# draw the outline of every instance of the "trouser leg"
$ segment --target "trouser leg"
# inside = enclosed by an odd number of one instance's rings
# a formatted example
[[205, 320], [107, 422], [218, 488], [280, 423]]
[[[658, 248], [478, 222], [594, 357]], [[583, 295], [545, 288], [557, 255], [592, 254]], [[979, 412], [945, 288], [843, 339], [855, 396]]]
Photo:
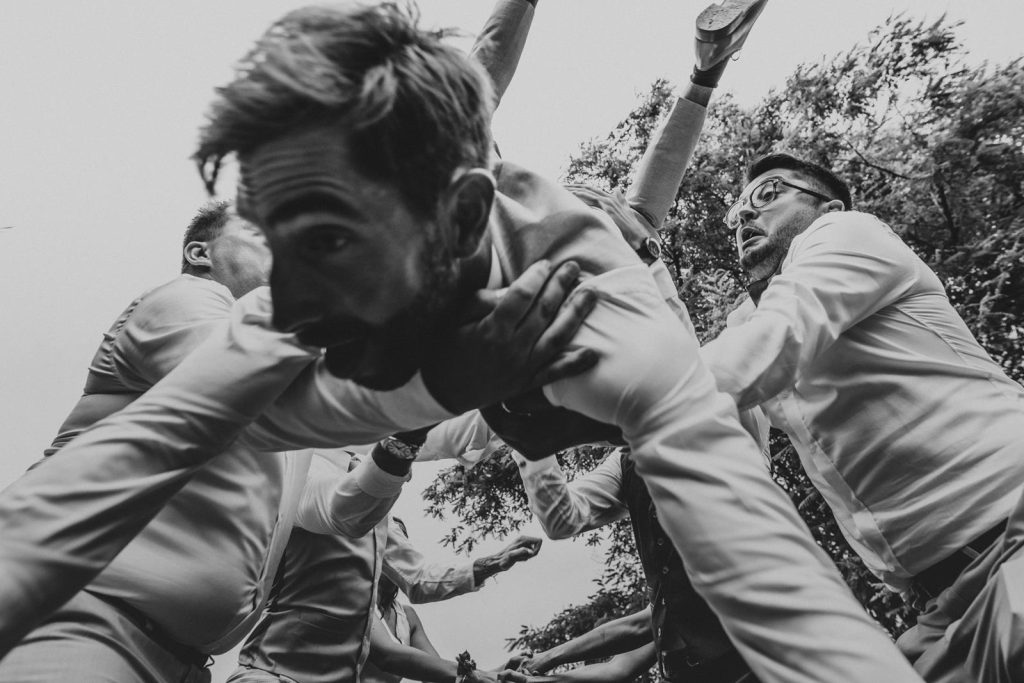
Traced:
[[900, 646], [912, 659], [918, 672], [929, 682], [1012, 683], [1024, 680], [1024, 496], [1011, 516], [1003, 538], [970, 566], [947, 591], [943, 592], [907, 637], [900, 639]]
[[207, 669], [183, 663], [152, 640], [137, 626], [115, 608], [85, 592], [80, 592], [46, 621], [31, 632], [0, 661], [0, 683], [208, 683], [211, 675]]

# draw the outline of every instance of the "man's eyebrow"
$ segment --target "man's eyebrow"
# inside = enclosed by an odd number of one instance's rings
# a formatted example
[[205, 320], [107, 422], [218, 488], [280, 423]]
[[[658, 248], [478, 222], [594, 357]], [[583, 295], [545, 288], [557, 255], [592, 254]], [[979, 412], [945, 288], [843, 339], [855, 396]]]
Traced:
[[268, 225], [272, 225], [289, 220], [303, 213], [322, 212], [326, 211], [348, 217], [354, 217], [360, 215], [359, 211], [352, 205], [332, 195], [318, 192], [311, 192], [287, 201], [274, 209], [267, 218]]

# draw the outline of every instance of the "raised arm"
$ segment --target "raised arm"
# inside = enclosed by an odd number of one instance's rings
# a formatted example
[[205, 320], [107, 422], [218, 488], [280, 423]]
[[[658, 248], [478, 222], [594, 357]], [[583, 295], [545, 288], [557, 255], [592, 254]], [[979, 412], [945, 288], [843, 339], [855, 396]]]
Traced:
[[559, 666], [582, 661], [600, 659], [632, 651], [653, 642], [653, 634], [651, 628], [651, 609], [649, 606], [643, 610], [606, 622], [579, 636], [535, 655], [522, 663], [521, 668], [536, 673], [545, 673]]
[[622, 478], [620, 454], [614, 451], [596, 469], [568, 483], [554, 455], [537, 461], [529, 461], [518, 453], [514, 455], [527, 496], [530, 508], [547, 535], [553, 539], [566, 539], [589, 530], [598, 528], [628, 516], [628, 510], [620, 499]]
[[637, 167], [635, 178], [623, 200], [633, 211], [617, 214], [606, 206], [615, 198], [602, 192], [580, 193], [578, 185], [571, 188], [587, 203], [609, 212], [630, 244], [637, 249], [646, 237], [654, 236], [661, 227], [675, 201], [682, 180], [700, 137], [711, 97], [729, 61], [741, 48], [767, 0], [734, 0], [728, 3], [710, 6], [697, 18], [696, 62], [689, 80], [673, 103], [668, 115], [656, 130]]
[[646, 218], [653, 229], [659, 230], [676, 198], [682, 180], [702, 131], [711, 95], [732, 56], [742, 47], [751, 28], [768, 0], [742, 0], [730, 3], [727, 9], [720, 5], [709, 6], [697, 19], [696, 62], [693, 72], [681, 95], [676, 99], [668, 116], [655, 133], [638, 166], [635, 180], [626, 195], [630, 205]]

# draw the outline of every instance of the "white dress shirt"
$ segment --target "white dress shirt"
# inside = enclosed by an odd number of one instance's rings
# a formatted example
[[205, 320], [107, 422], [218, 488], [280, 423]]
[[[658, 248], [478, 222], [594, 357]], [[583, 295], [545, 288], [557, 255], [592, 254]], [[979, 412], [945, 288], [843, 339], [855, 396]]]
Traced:
[[1018, 498], [1024, 479], [1024, 388], [1010, 379], [979, 345], [949, 301], [937, 277], [888, 226], [869, 214], [835, 211], [819, 218], [793, 241], [777, 275], [764, 292], [756, 309], [749, 300], [731, 315], [727, 330], [701, 350], [721, 389], [733, 395], [741, 407], [762, 404], [774, 425], [788, 433], [808, 474], [831, 507], [846, 538], [874, 573], [895, 589], [905, 589], [908, 578], [931, 566], [1005, 518]]

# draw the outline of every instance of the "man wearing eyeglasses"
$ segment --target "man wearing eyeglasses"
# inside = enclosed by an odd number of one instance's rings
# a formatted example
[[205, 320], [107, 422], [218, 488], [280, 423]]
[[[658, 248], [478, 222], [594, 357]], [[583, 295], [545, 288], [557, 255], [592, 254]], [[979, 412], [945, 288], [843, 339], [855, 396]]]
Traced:
[[721, 389], [732, 395], [741, 409], [762, 406], [773, 425], [788, 433], [811, 480], [829, 503], [845, 536], [870, 569], [888, 585], [929, 601], [929, 610], [899, 643], [927, 680], [1024, 681], [1020, 649], [1024, 639], [1024, 610], [1019, 605], [1024, 586], [1024, 508], [1020, 502], [1024, 471], [1024, 388], [1007, 376], [978, 343], [950, 303], [938, 278], [886, 224], [869, 214], [853, 211], [849, 188], [828, 170], [788, 155], [776, 154], [757, 160], [747, 173], [747, 186], [726, 215], [742, 266], [751, 279], [751, 297], [730, 316], [728, 329], [701, 350]]

